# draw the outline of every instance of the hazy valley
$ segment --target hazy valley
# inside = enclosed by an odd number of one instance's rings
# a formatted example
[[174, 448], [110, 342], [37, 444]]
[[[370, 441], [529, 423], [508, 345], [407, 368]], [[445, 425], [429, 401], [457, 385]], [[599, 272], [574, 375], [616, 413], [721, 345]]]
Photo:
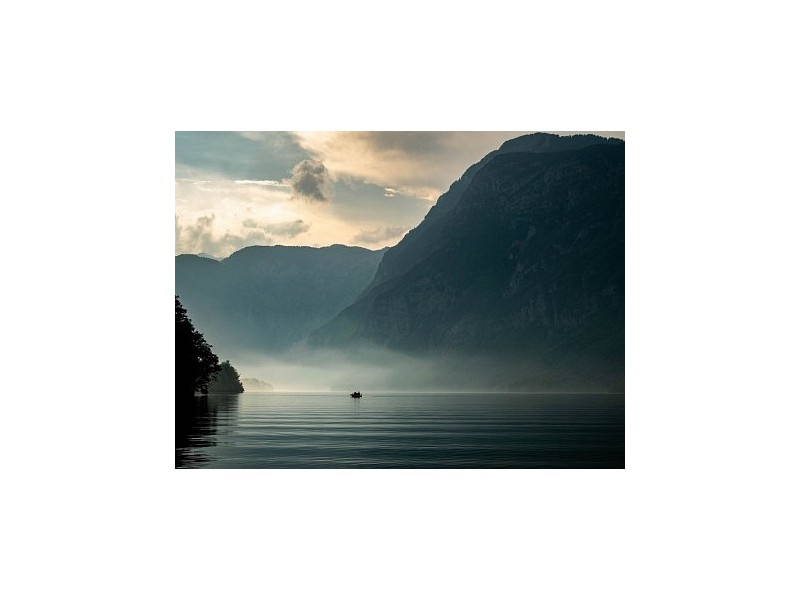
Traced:
[[535, 133], [509, 141], [470, 168], [438, 200], [422, 222], [393, 247], [376, 251], [338, 245], [322, 248], [270, 246], [245, 248], [221, 260], [189, 255], [176, 256], [176, 289], [193, 322], [218, 354], [232, 360], [243, 377], [271, 383], [276, 389], [493, 390], [623, 392], [624, 384], [624, 142], [589, 135], [566, 137]]

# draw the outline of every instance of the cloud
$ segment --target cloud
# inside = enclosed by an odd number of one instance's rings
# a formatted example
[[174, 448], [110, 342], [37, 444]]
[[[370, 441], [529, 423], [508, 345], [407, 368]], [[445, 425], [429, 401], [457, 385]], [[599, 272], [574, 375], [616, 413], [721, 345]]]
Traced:
[[[421, 131], [392, 131], [386, 132], [294, 132], [298, 145], [315, 158], [325, 164], [335, 180], [349, 178], [383, 187], [388, 198], [397, 193], [434, 201], [473, 164], [508, 140], [528, 132], [491, 132], [483, 131], [449, 132]], [[619, 132], [596, 132], [621, 137]], [[566, 135], [574, 132], [558, 132]]]
[[213, 213], [196, 218], [194, 224], [182, 225], [180, 216], [176, 214], [176, 253], [183, 253], [198, 254], [203, 253], [215, 256], [224, 257], [244, 247], [256, 245], [270, 245], [273, 241], [264, 229], [258, 228], [249, 228], [240, 233], [232, 232], [227, 229], [223, 235], [215, 235], [216, 214]]
[[388, 227], [380, 227], [369, 230], [364, 230], [360, 232], [352, 238], [351, 242], [358, 244], [375, 245], [383, 242], [396, 240], [407, 232], [409, 228], [399, 227]]
[[200, 254], [207, 254], [220, 257], [226, 257], [244, 247], [258, 245], [270, 245], [276, 242], [274, 238], [291, 239], [309, 230], [311, 226], [302, 219], [272, 223], [262, 223], [252, 218], [245, 219], [238, 225], [224, 227], [215, 212], [198, 217], [193, 223], [184, 224], [180, 216], [176, 214], [175, 229], [177, 253]]
[[309, 157], [308, 153], [299, 147], [295, 136], [286, 132], [259, 132], [189, 131], [187, 132], [175, 132], [175, 147], [176, 177], [183, 177], [186, 170], [201, 170], [213, 175], [212, 179], [245, 180], [280, 180], [287, 176], [294, 164]]
[[[270, 185], [241, 184], [200, 169], [189, 169], [175, 181], [175, 253], [206, 254], [223, 258], [248, 245], [267, 245], [277, 243], [289, 245], [326, 246], [333, 244], [347, 244], [360, 230], [374, 227], [402, 225], [410, 227], [417, 224], [429, 207], [422, 201], [413, 202], [401, 197], [390, 200], [383, 197], [383, 189], [358, 186], [355, 190], [343, 185], [340, 190], [342, 202], [298, 201], [292, 197], [293, 191], [288, 180], [270, 180], [288, 183], [286, 187]], [[206, 182], [201, 187], [195, 184], [201, 181]]]
[[235, 184], [246, 185], [254, 185], [276, 187], [289, 187], [291, 184], [287, 182], [274, 180], [235, 180]]
[[293, 167], [290, 181], [294, 194], [294, 199], [302, 199], [313, 202], [327, 202], [331, 199], [332, 179], [329, 172], [321, 161], [306, 158]]
[[198, 218], [193, 225], [182, 225], [179, 215], [176, 215], [175, 227], [176, 229], [176, 248], [179, 252], [192, 253], [207, 252], [206, 248], [212, 243], [213, 229], [213, 225], [216, 215], [212, 213]]
[[246, 219], [242, 224], [245, 228], [254, 229], [261, 229], [266, 233], [272, 234], [279, 237], [292, 238], [310, 229], [310, 224], [306, 223], [301, 219], [291, 221], [269, 224], [260, 224], [253, 219]]
[[250, 246], [259, 245], [272, 245], [273, 239], [267, 236], [263, 230], [254, 230], [247, 232], [243, 235], [227, 232], [224, 235], [218, 242], [216, 246], [218, 255], [223, 256], [229, 255], [239, 249]]
[[278, 243], [307, 245], [356, 244], [376, 248], [395, 243], [404, 232], [417, 225], [428, 211], [431, 202], [461, 176], [466, 168], [516, 134], [511, 132], [333, 132], [312, 133], [260, 132], [176, 132], [175, 215], [176, 253], [204, 253], [223, 257], [245, 246]]
[[309, 230], [311, 224], [305, 223], [302, 219], [288, 222], [274, 224], [267, 226], [266, 231], [277, 236], [292, 238]]
[[296, 132], [298, 144], [318, 160], [323, 161], [335, 178], [351, 178], [385, 188], [389, 197], [393, 192], [433, 201], [461, 176], [466, 169], [507, 140], [520, 134], [512, 132], [429, 132]]

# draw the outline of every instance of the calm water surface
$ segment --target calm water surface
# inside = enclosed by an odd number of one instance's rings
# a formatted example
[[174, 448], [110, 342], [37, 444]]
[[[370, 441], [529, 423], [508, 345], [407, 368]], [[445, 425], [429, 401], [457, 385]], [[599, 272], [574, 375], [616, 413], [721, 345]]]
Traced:
[[187, 468], [624, 468], [624, 395], [440, 394], [367, 394], [361, 399], [352, 399], [346, 394], [311, 394], [249, 393], [193, 399], [176, 412], [176, 467]]

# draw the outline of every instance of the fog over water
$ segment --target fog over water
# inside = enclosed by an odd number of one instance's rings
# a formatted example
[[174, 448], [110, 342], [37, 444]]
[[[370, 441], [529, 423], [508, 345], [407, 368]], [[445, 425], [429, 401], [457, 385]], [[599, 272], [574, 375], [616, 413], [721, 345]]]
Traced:
[[273, 354], [231, 351], [234, 363], [242, 377], [252, 377], [268, 382], [280, 391], [329, 391], [362, 389], [383, 390], [429, 390], [442, 388], [442, 361], [409, 356], [388, 350], [373, 347], [368, 350], [355, 351], [348, 353], [340, 350], [298, 349], [282, 354]]
[[363, 390], [382, 391], [421, 391], [442, 392], [501, 391], [599, 393], [617, 391], [599, 384], [583, 385], [576, 377], [565, 381], [529, 359], [503, 359], [461, 355], [415, 356], [374, 346], [363, 346], [356, 350], [311, 349], [298, 347], [283, 354], [271, 354], [232, 350], [222, 354], [232, 361], [242, 378], [255, 378], [269, 383], [278, 391], [294, 392], [305, 391], [318, 391], [322, 392]]

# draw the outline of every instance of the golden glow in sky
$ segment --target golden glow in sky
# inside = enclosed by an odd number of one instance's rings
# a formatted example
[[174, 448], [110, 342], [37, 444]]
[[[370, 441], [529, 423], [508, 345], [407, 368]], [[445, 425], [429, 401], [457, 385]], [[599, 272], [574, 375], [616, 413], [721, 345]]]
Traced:
[[[419, 223], [436, 200], [466, 169], [506, 141], [526, 132], [176, 132], [176, 213], [175, 218], [176, 254], [189, 253], [225, 257], [241, 248], [254, 245], [290, 245], [327, 246], [333, 244], [356, 245], [376, 249], [396, 244], [407, 232]], [[619, 132], [595, 132], [605, 136], [623, 137]]]

